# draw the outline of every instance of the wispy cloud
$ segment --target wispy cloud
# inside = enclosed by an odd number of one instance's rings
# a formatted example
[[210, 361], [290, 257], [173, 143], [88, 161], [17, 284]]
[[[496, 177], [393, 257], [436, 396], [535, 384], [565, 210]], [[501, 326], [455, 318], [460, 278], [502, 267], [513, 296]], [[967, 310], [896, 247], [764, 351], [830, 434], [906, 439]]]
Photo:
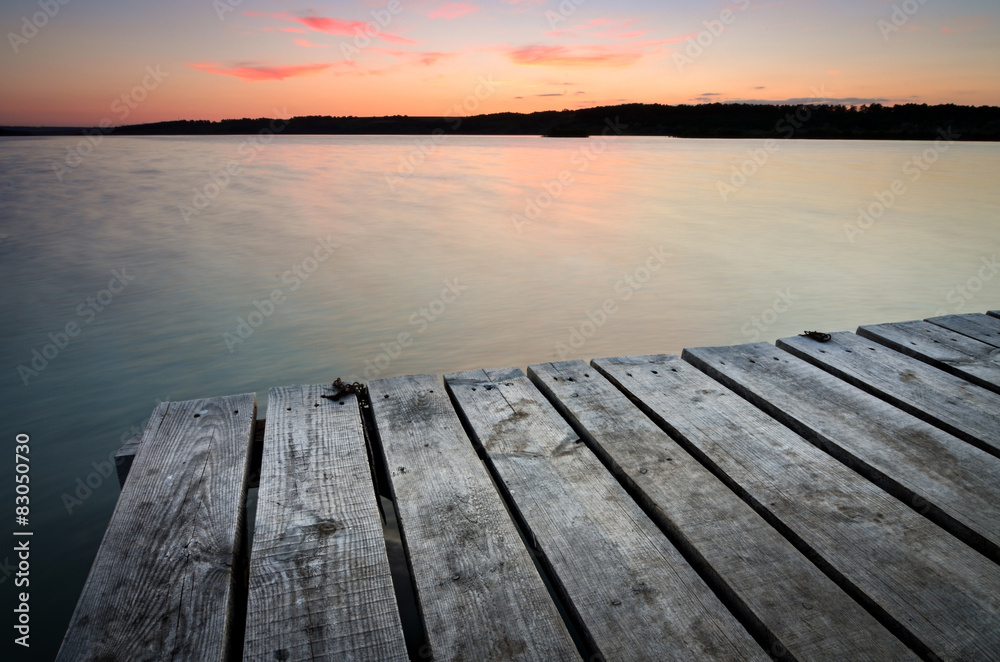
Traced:
[[431, 51], [404, 51], [404, 50], [370, 47], [370, 52], [388, 55], [404, 60], [412, 64], [421, 64], [429, 66], [437, 63], [438, 61], [454, 57], [458, 54], [453, 52]]
[[697, 97], [693, 100], [726, 103], [737, 103], [759, 105], [807, 105], [818, 104], [841, 105], [858, 105], [876, 103], [889, 103], [893, 100], [885, 98], [863, 98], [855, 97], [833, 98], [810, 97], [779, 99], [752, 99], [730, 98], [721, 101], [713, 97], [705, 98]]
[[435, 10], [427, 15], [431, 18], [438, 18], [453, 19], [473, 13], [482, 8], [480, 6], [462, 2], [445, 2]]
[[306, 39], [299, 38], [294, 40], [296, 44], [304, 47], [315, 48], [327, 48], [331, 45], [327, 44], [319, 44], [313, 43]]
[[575, 47], [540, 45], [532, 45], [507, 51], [506, 55], [515, 64], [526, 66], [538, 66], [572, 68], [619, 68], [633, 65], [643, 57], [641, 52], [597, 46], [587, 46]]
[[650, 44], [656, 46], [670, 45], [683, 42], [688, 41], [697, 37], [697, 33], [692, 33], [688, 34], [661, 40], [656, 40]]
[[[305, 26], [312, 30], [329, 34], [354, 37], [359, 34], [369, 34], [372, 32], [364, 21], [338, 19], [331, 17], [318, 15], [312, 12], [305, 16], [300, 16], [287, 12], [268, 12], [248, 11], [242, 13], [249, 17], [278, 19], [282, 21], [295, 22]], [[372, 36], [387, 42], [402, 44], [418, 44], [419, 42], [402, 36], [384, 32], [375, 32]], [[294, 28], [282, 28], [286, 31], [303, 30]]]
[[226, 66], [219, 63], [203, 62], [205, 63], [187, 63], [191, 67], [212, 74], [231, 76], [250, 81], [267, 81], [278, 80], [317, 73], [332, 66], [330, 63], [313, 63], [301, 65], [268, 65], [252, 63], [238, 63], [231, 66]]

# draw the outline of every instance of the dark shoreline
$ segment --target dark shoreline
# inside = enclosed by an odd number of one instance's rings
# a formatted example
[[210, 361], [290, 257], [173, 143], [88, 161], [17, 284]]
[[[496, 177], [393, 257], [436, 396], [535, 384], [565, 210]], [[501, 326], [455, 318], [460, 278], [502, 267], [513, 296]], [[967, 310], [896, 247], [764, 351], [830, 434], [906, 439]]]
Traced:
[[183, 120], [144, 124], [115, 126], [109, 118], [96, 127], [0, 127], [0, 136], [56, 136], [98, 132], [104, 135], [241, 135], [270, 132], [294, 135], [592, 135], [666, 136], [682, 138], [765, 138], [907, 140], [935, 140], [946, 130], [950, 138], [965, 141], [1000, 141], [1000, 107], [911, 104], [891, 106], [800, 105], [716, 104], [695, 105], [628, 104], [571, 111], [546, 111], [527, 114], [501, 113], [463, 117], [416, 117], [404, 116], [364, 117], [300, 116], [278, 121], [271, 118], [246, 118], [217, 121]]

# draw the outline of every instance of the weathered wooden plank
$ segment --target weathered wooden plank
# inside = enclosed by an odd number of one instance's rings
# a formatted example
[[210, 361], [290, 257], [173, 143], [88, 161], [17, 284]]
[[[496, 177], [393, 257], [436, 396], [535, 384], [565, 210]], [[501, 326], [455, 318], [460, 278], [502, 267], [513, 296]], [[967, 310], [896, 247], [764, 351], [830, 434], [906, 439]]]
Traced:
[[996, 318], [1000, 318], [1000, 310], [996, 311], [992, 310], [987, 312], [987, 314], [991, 316]]
[[858, 335], [913, 357], [940, 369], [963, 378], [981, 387], [1000, 393], [1000, 348], [924, 321], [913, 321], [900, 323], [860, 326], [857, 331]]
[[[143, 439], [143, 433], [139, 432], [130, 437], [119, 449], [115, 455], [116, 470], [120, 488], [124, 485], [136, 455]], [[257, 419], [255, 423], [254, 435], [251, 453], [251, 471], [247, 487], [257, 487], [260, 477], [255, 473], [259, 470], [261, 450], [263, 443], [265, 419]], [[150, 418], [162, 418], [166, 403], [159, 403]]]
[[1000, 459], [918, 419], [824, 371], [765, 342], [733, 347], [710, 347], [684, 350], [683, 358], [906, 503], [927, 516], [994, 561], [1000, 564]]
[[891, 660], [918, 659], [912, 653], [739, 497], [683, 449], [598, 372], [581, 361], [529, 366], [529, 376], [563, 413], [647, 509], [691, 561], [758, 636], [774, 659], [823, 660]]
[[777, 346], [926, 421], [977, 446], [995, 456], [1000, 456], [1000, 395], [987, 390], [874, 342], [847, 332], [833, 333], [830, 341], [823, 343], [800, 336], [778, 339]]
[[361, 660], [408, 660], [393, 588], [357, 398], [354, 394], [344, 394], [335, 401], [321, 397], [333, 393], [324, 385], [271, 388], [268, 398], [268, 415], [249, 579], [249, 594], [244, 659], [261, 661], [338, 659]]
[[482, 370], [445, 375], [445, 380], [476, 443], [483, 447], [500, 488], [506, 492], [557, 586], [583, 626], [590, 644], [606, 660], [765, 660], [769, 658], [649, 518], [519, 369], [488, 371]]
[[1000, 649], [1000, 567], [808, 442], [691, 365], [673, 356], [604, 359], [593, 362], [685, 447], [820, 565], [827, 573], [920, 654], [948, 660], [994, 659]]
[[956, 315], [950, 315], [928, 318], [926, 321], [951, 330], [996, 347], [1000, 347], [1000, 320], [992, 312], [988, 314], [976, 313]]
[[398, 512], [398, 519], [431, 652], [435, 660], [579, 660], [579, 653], [492, 482], [461, 425], [440, 378], [426, 375], [377, 380], [367, 385]]
[[163, 417], [150, 419], [129, 476], [106, 531], [58, 655], [58, 660], [226, 660], [230, 654], [232, 621], [243, 576], [244, 505], [248, 460], [255, 415], [255, 395], [249, 394], [167, 404]]

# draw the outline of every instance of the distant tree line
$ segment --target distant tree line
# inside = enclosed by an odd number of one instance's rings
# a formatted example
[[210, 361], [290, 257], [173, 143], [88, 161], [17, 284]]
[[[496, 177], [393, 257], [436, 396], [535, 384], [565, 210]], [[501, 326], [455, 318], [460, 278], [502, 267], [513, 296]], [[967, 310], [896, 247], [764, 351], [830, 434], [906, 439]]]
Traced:
[[[912, 104], [885, 106], [878, 104], [849, 106], [828, 104], [786, 105], [714, 103], [698, 105], [629, 104], [576, 110], [546, 111], [527, 114], [509, 112], [467, 117], [414, 117], [399, 115], [379, 117], [296, 116], [285, 124], [282, 134], [382, 134], [543, 135], [560, 136], [599, 135], [613, 121], [623, 135], [704, 138], [898, 139], [925, 140], [937, 138], [939, 130], [949, 130], [961, 140], [1000, 141], [1000, 107]], [[217, 121], [183, 120], [114, 127], [114, 135], [216, 135], [253, 134], [267, 129], [272, 118], [246, 118]], [[0, 127], [0, 135], [76, 135], [82, 128]]]

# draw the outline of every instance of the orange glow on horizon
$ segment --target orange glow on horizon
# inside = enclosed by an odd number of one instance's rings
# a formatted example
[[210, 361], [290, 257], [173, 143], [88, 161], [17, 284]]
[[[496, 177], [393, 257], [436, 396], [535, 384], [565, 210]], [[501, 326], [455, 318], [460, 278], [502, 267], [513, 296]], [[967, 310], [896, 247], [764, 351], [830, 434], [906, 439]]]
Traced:
[[[669, 12], [650, 0], [623, 0], [613, 8], [543, 0], [363, 0], [322, 9], [292, 1], [280, 12], [264, 0], [242, 0], [239, 9], [223, 0], [224, 11], [206, 3], [155, 8], [159, 15], [138, 17], [123, 3], [110, 15], [87, 17], [95, 8], [63, 9], [30, 39], [18, 37], [3, 54], [0, 81], [9, 93], [0, 107], [0, 125], [94, 126], [103, 119], [129, 124], [179, 119], [218, 119], [283, 115], [430, 116], [571, 109], [625, 103], [689, 104], [751, 100], [781, 102], [817, 96], [810, 90], [825, 89], [830, 103], [952, 103], [968, 105], [1000, 105], [1000, 77], [993, 62], [1000, 61], [1000, 23], [968, 0], [924, 8], [897, 26], [886, 8], [746, 3], [740, 0], [727, 8], [707, 10], [703, 3], [681, 2]], [[157, 67], [167, 75], [152, 88], [133, 92], [145, 81], [147, 67]], [[117, 99], [143, 97], [125, 115], [112, 109]], [[10, 25], [21, 24], [15, 7], [0, 8]], [[488, 95], [475, 95], [482, 81], [491, 81]]]

